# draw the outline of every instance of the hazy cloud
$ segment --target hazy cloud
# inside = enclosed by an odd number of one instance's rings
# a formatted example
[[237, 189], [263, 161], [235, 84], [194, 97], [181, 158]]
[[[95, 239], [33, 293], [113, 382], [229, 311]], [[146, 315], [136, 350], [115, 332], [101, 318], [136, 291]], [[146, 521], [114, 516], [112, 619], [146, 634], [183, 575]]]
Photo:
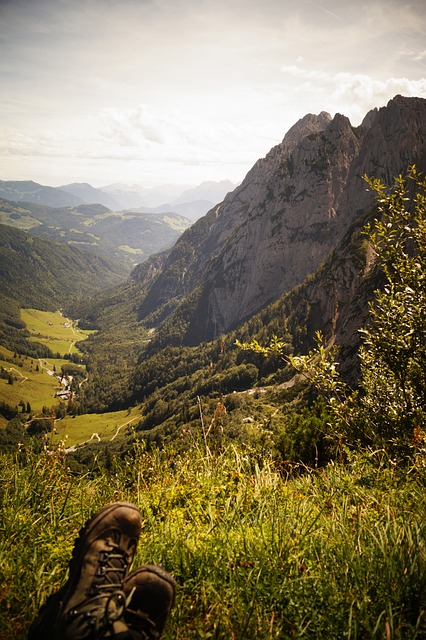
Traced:
[[374, 79], [364, 74], [338, 73], [333, 74], [323, 71], [307, 70], [297, 65], [282, 67], [283, 74], [293, 77], [299, 81], [298, 88], [303, 89], [309, 88], [313, 91], [317, 90], [322, 94], [329, 94], [327, 100], [335, 106], [335, 110], [341, 110], [346, 115], [356, 120], [355, 124], [359, 124], [359, 120], [371, 109], [378, 106], [383, 106], [396, 95], [426, 97], [426, 78], [421, 78], [417, 80], [411, 80], [407, 78], [396, 78], [392, 77], [381, 80]]

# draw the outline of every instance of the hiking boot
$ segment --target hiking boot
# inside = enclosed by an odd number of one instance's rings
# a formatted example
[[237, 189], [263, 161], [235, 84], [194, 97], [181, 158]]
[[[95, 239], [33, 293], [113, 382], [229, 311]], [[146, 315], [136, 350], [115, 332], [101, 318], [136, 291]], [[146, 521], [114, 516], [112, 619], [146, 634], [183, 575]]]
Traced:
[[145, 565], [136, 569], [129, 574], [124, 583], [124, 591], [126, 595], [126, 608], [124, 614], [124, 619], [129, 629], [140, 633], [143, 640], [157, 640], [161, 635], [168, 616], [174, 604], [176, 591], [176, 583], [172, 576], [159, 566]]
[[141, 529], [141, 516], [136, 506], [128, 503], [120, 502], [105, 506], [92, 516], [81, 530], [75, 544], [69, 567], [69, 576], [65, 585], [48, 599], [29, 631], [28, 640], [84, 640], [116, 637], [122, 633], [124, 638], [139, 638], [131, 633], [123, 619], [123, 615], [126, 599], [123, 589], [123, 584], [134, 557]]

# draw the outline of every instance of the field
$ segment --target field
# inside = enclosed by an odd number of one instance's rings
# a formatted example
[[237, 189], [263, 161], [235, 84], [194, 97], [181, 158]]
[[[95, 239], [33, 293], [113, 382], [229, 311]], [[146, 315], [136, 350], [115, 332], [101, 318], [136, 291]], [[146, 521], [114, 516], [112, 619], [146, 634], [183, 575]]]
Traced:
[[[61, 371], [61, 366], [69, 362], [61, 357], [47, 360], [41, 359], [37, 360], [15, 354], [0, 346], [0, 366], [13, 375], [14, 381], [11, 385], [7, 379], [0, 379], [0, 401], [4, 402], [13, 407], [22, 402], [30, 404], [32, 413], [40, 413], [43, 407], [49, 407], [58, 404], [59, 400], [54, 395], [59, 388], [59, 384], [54, 374]], [[74, 323], [64, 317], [60, 312], [46, 312], [33, 309], [21, 309], [21, 318], [26, 324], [32, 339], [47, 345], [53, 352], [63, 356], [69, 353], [78, 353], [75, 343], [79, 340], [84, 340], [90, 332], [79, 330]]]
[[31, 309], [21, 309], [21, 318], [27, 325], [33, 339], [48, 346], [54, 353], [58, 353], [62, 356], [68, 353], [74, 353], [78, 352], [75, 342], [86, 339], [93, 332], [80, 330], [74, 322], [64, 317], [61, 312], [48, 312]]
[[55, 433], [52, 440], [56, 445], [63, 440], [67, 448], [90, 441], [112, 440], [128, 426], [140, 419], [141, 415], [139, 409], [134, 408], [129, 411], [125, 410], [111, 413], [97, 414], [87, 414], [79, 416], [67, 416], [63, 419], [55, 422]]
[[[57, 406], [61, 401], [55, 395], [60, 386], [54, 374], [61, 371], [61, 367], [70, 362], [63, 358], [35, 359], [13, 353], [0, 345], [0, 366], [13, 375], [14, 381], [11, 385], [7, 378], [0, 378], [0, 402], [4, 402], [13, 407], [18, 406], [22, 401], [27, 406], [29, 402], [33, 414], [41, 413], [43, 407]], [[120, 431], [140, 418], [140, 411], [136, 408], [112, 413], [96, 414], [88, 414], [80, 416], [68, 416], [55, 422], [55, 432], [51, 437], [56, 444], [63, 440], [68, 448], [92, 440], [113, 440]], [[80, 330], [70, 321], [63, 317], [60, 312], [51, 313], [32, 309], [21, 310], [21, 318], [25, 321], [33, 339], [48, 345], [54, 353], [64, 354], [78, 352], [75, 342], [86, 338], [90, 332]], [[0, 418], [0, 428], [7, 426], [7, 420]]]
[[176, 603], [165, 630], [164, 640], [417, 640], [426, 638], [426, 583], [425, 470], [421, 467], [404, 472], [370, 457], [357, 456], [347, 466], [334, 463], [321, 470], [306, 470], [302, 476], [287, 479], [268, 457], [261, 459], [249, 448], [231, 445], [219, 453], [205, 453], [201, 440], [185, 453], [172, 449], [146, 451], [142, 444], [122, 460], [119, 456], [111, 461], [111, 468], [75, 476], [67, 468], [67, 461], [55, 447], [38, 456], [25, 448], [18, 454], [0, 454], [0, 523], [0, 640], [24, 640], [28, 626], [46, 597], [63, 584], [75, 536], [90, 513], [108, 503], [123, 500], [135, 503], [141, 511], [143, 528], [134, 566], [146, 563], [162, 564], [174, 577], [178, 585]]
[[23, 356], [15, 357], [12, 352], [0, 346], [0, 366], [14, 376], [14, 383], [10, 385], [7, 379], [0, 378], [0, 401], [4, 402], [13, 407], [21, 402], [30, 403], [32, 412], [36, 413], [41, 412], [43, 406], [49, 407], [59, 402], [55, 397], [55, 392], [59, 387], [58, 381], [53, 374], [55, 368], [58, 372], [67, 361], [63, 359], [36, 360]]

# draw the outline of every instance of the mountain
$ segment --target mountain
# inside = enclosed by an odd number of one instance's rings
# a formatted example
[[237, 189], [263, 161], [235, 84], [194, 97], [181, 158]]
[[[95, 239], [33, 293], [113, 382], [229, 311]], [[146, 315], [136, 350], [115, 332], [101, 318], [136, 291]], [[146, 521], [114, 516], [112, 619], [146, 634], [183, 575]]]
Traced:
[[226, 194], [237, 186], [228, 180], [218, 181], [206, 181], [195, 187], [186, 187], [182, 185], [165, 185], [144, 190], [133, 187], [129, 192], [124, 185], [110, 185], [101, 189], [111, 195], [122, 204], [123, 208], [149, 213], [164, 213], [171, 212], [179, 214], [194, 221], [204, 215], [216, 204], [222, 201]]
[[[253, 365], [235, 346], [236, 339], [245, 341], [253, 337], [264, 343], [274, 332], [284, 336], [298, 354], [310, 349], [316, 329], [323, 331], [329, 344], [340, 344], [345, 376], [352, 377], [355, 371], [360, 326], [365, 322], [374, 290], [383, 283], [362, 230], [365, 223], [376, 215], [374, 198], [362, 177], [365, 173], [389, 185], [413, 163], [424, 174], [426, 169], [426, 99], [396, 97], [385, 107], [369, 112], [360, 126], [355, 128], [344, 115], [308, 114], [292, 127], [281, 142], [253, 166], [240, 186], [183, 233], [170, 249], [156, 254], [135, 268], [127, 280], [93, 300], [87, 299], [74, 310], [78, 317], [101, 330], [81, 345], [90, 364], [93, 380], [87, 383], [86, 406], [95, 411], [126, 407], [144, 401], [143, 429], [164, 423], [171, 434], [198, 396], [211, 394], [213, 387], [224, 393], [245, 389], [278, 374], [285, 383], [287, 372], [277, 374], [262, 360]], [[92, 232], [98, 223], [116, 215], [98, 205], [80, 205], [77, 210], [62, 209], [61, 223], [71, 234], [80, 216], [84, 227]], [[17, 211], [17, 223], [28, 224], [29, 212]]]
[[174, 202], [181, 195], [184, 190], [189, 188], [189, 185], [166, 184], [144, 189], [139, 192], [140, 198], [138, 207], [144, 207], [155, 208], [167, 203]]
[[202, 183], [196, 187], [184, 191], [181, 196], [174, 201], [171, 205], [171, 210], [195, 221], [205, 214], [216, 204], [222, 201], [227, 194], [235, 189], [237, 185], [228, 180], [224, 180], [219, 182], [207, 181]]
[[18, 202], [27, 202], [44, 205], [52, 207], [56, 207], [77, 206], [83, 202], [80, 198], [74, 195], [60, 189], [48, 186], [44, 186], [32, 181], [0, 181], [0, 198]]
[[214, 204], [221, 202], [227, 193], [234, 190], [237, 185], [228, 180], [225, 180], [217, 182], [211, 181], [206, 181], [195, 187], [185, 190], [172, 204], [182, 204], [197, 201], [210, 201]]
[[138, 185], [130, 185], [115, 183], [116, 184], [107, 185], [101, 188], [102, 192], [110, 196], [119, 203], [121, 209], [136, 209], [142, 205], [142, 194], [147, 190]]
[[[362, 177], [364, 173], [393, 185], [394, 176], [405, 173], [408, 166], [415, 163], [420, 171], [426, 171], [426, 99], [396, 97], [385, 107], [369, 112], [360, 127], [353, 127], [344, 115], [308, 114], [292, 127], [282, 142], [256, 163], [240, 186], [182, 234], [171, 249], [155, 255], [136, 267], [125, 284], [78, 309], [79, 316], [102, 329], [82, 345], [92, 367], [104, 379], [108, 370], [108, 386], [96, 395], [95, 410], [144, 403], [143, 429], [161, 425], [162, 435], [175, 433], [176, 424], [199, 397], [216, 392], [227, 393], [273, 382], [288, 382], [295, 372], [237, 349], [234, 342], [255, 339], [264, 344], [274, 334], [281, 336], [296, 353], [304, 353], [314, 345], [315, 330], [322, 330], [328, 343], [340, 346], [339, 358], [345, 378], [356, 381], [359, 328], [365, 324], [374, 290], [384, 284], [362, 230], [365, 224], [377, 215], [374, 198]], [[115, 372], [129, 370], [127, 381]], [[114, 348], [114, 362], [110, 364], [110, 352]]]
[[190, 224], [189, 220], [177, 214], [147, 214], [131, 212], [113, 212], [101, 204], [81, 204], [75, 207], [52, 208], [42, 205], [22, 202], [18, 203], [0, 199], [0, 223], [23, 229], [37, 236], [54, 239], [118, 261], [125, 265], [129, 271], [138, 263], [154, 253], [160, 252], [171, 246]]
[[171, 212], [185, 217], [194, 222], [205, 215], [217, 202], [206, 200], [197, 200], [188, 202], [180, 204], [167, 203], [154, 208], [142, 206], [142, 207], [131, 209], [131, 211], [155, 214]]
[[[344, 237], [351, 225], [372, 207], [373, 200], [362, 178], [364, 174], [379, 178], [388, 184], [411, 164], [417, 164], [419, 170], [426, 170], [426, 99], [397, 97], [386, 106], [368, 113], [361, 126], [354, 128], [345, 116], [338, 114], [333, 118], [328, 114], [307, 115], [292, 127], [283, 140], [252, 168], [240, 186], [183, 234], [171, 250], [161, 256], [162, 268], [156, 270], [138, 313], [138, 318], [156, 328], [158, 341], [193, 344], [216, 338], [250, 317], [304, 281], [307, 276], [315, 272]], [[149, 260], [132, 272], [132, 279], [146, 284], [152, 271]]]
[[61, 186], [60, 189], [75, 196], [82, 202], [88, 204], [101, 204], [111, 210], [120, 210], [124, 208], [116, 199], [101, 189], [97, 189], [86, 183], [74, 183]]

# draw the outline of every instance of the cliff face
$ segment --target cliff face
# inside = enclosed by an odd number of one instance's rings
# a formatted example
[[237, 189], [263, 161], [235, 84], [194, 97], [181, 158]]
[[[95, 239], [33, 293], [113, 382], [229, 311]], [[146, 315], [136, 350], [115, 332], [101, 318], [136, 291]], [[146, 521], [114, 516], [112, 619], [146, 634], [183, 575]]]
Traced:
[[[351, 224], [373, 205], [373, 201], [361, 176], [365, 174], [391, 184], [394, 176], [405, 171], [410, 164], [416, 164], [421, 171], [426, 169], [426, 100], [398, 96], [385, 107], [369, 113], [360, 128], [354, 129], [347, 118], [339, 114], [332, 118], [324, 112], [317, 116], [307, 115], [292, 127], [281, 143], [272, 149], [264, 159], [259, 160], [239, 187], [182, 235], [174, 247], [161, 258], [161, 269], [150, 270], [149, 261], [134, 274], [134, 278], [151, 279], [151, 286], [139, 311], [139, 318], [172, 322], [178, 317], [182, 323], [182, 339], [189, 344], [214, 338], [255, 313], [300, 283], [321, 265], [346, 234]], [[323, 303], [330, 305], [334, 296], [330, 292], [330, 300]]]

